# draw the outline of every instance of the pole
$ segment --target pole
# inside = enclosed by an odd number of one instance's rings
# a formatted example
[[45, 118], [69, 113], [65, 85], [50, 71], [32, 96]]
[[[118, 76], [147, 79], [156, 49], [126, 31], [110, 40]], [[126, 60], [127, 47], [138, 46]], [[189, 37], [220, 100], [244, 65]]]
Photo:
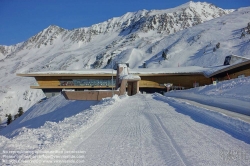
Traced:
[[113, 55], [111, 55], [112, 61], [112, 84], [111, 82], [112, 90], [112, 98], [114, 95], [113, 82]]
[[227, 72], [228, 80], [230, 80], [230, 77], [228, 73]]

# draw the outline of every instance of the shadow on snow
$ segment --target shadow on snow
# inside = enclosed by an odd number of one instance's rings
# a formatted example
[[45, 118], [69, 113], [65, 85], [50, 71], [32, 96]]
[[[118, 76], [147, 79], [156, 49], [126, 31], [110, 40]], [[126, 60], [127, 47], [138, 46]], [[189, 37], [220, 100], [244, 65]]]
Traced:
[[[162, 101], [169, 104], [171, 107], [175, 108], [175, 111], [181, 114], [188, 116], [194, 120], [195, 121], [202, 124], [218, 129], [223, 131], [235, 138], [239, 140], [243, 141], [248, 144], [250, 144], [250, 139], [249, 134], [240, 132], [236, 129], [233, 129], [233, 124], [225, 124], [225, 122], [214, 118], [206, 109], [200, 108], [184, 103], [178, 103], [177, 101], [169, 99], [166, 97], [158, 95], [152, 97], [155, 98], [153, 99], [160, 101]], [[215, 116], [224, 116], [219, 113], [215, 112], [210, 112], [212, 113], [219, 114]]]

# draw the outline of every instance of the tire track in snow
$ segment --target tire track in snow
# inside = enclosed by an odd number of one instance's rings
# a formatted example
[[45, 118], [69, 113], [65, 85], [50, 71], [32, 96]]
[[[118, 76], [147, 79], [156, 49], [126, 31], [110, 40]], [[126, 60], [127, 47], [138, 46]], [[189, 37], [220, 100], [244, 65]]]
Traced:
[[[107, 114], [108, 118], [105, 117], [105, 121], [100, 123], [96, 124], [97, 125], [95, 130], [94, 131], [93, 133], [90, 129], [90, 133], [91, 132], [86, 139], [82, 140], [82, 142], [78, 147], [76, 150], [87, 150], [85, 149], [80, 148], [85, 146], [84, 145], [92, 138], [90, 137], [93, 137], [96, 133], [100, 133], [103, 131], [99, 131], [103, 128], [102, 127], [108, 124], [110, 120], [113, 116], [114, 112], [113, 111], [121, 106], [120, 105], [119, 103], [118, 105], [117, 105], [111, 109], [108, 115]], [[93, 162], [91, 165], [93, 164], [94, 165], [103, 165], [100, 163], [104, 157], [105, 152], [104, 154], [102, 154], [99, 158], [98, 156], [99, 160], [99, 163], [97, 160], [98, 163], [94, 164], [96, 162], [96, 161], [92, 161]], [[102, 146], [103, 149], [106, 149], [103, 151], [107, 152], [111, 142], [113, 138], [108, 142], [108, 146], [106, 147]], [[113, 131], [106, 131], [105, 130], [106, 134], [113, 133]], [[99, 138], [103, 140], [105, 138]], [[93, 129], [92, 127], [91, 129]]]
[[[126, 154], [122, 154], [124, 158], [128, 158], [131, 160], [126, 160], [120, 159], [120, 161], [118, 161], [119, 165], [144, 165], [143, 163], [142, 150], [143, 150], [142, 143], [141, 144], [142, 140], [141, 128], [147, 128], [138, 120], [137, 120], [140, 116], [142, 111], [141, 109], [142, 107], [137, 103], [133, 101], [129, 103], [131, 104], [130, 105], [129, 109], [125, 109], [123, 121], [121, 124], [120, 129], [114, 136], [113, 146], [115, 145], [119, 147], [113, 148], [114, 153], [118, 153], [120, 151], [123, 153], [127, 151], [128, 147], [133, 147], [133, 149], [131, 149]], [[122, 109], [125, 106], [121, 106]], [[107, 164], [108, 165], [112, 163]]]
[[[145, 130], [147, 134], [149, 134], [148, 125], [144, 125], [146, 124], [140, 120], [142, 112], [143, 104], [142, 102], [138, 107], [138, 102], [140, 103], [140, 100], [137, 102], [134, 102], [131, 96], [129, 104], [130, 107], [127, 107], [127, 103], [123, 103], [120, 107], [120, 109], [116, 108], [116, 112], [113, 112], [112, 116], [112, 120], [104, 124], [96, 134], [102, 135], [102, 142], [103, 143], [102, 149], [98, 150], [101, 154], [102, 152], [101, 158], [98, 156], [95, 157], [96, 160], [98, 157], [98, 163], [93, 161], [87, 161], [88, 165], [145, 165], [143, 157], [144, 146], [142, 144], [142, 139], [144, 136], [141, 130]], [[116, 132], [115, 130], [109, 128], [116, 128]], [[85, 149], [87, 152], [88, 154], [88, 149]], [[89, 144], [86, 141], [85, 144]], [[106, 144], [110, 144], [107, 147]], [[106, 136], [107, 134], [111, 136]], [[94, 134], [91, 137], [93, 138]]]
[[[152, 112], [154, 112], [148, 100], [145, 97], [145, 101], [148, 107], [151, 111], [155, 117], [156, 120], [158, 124], [157, 127], [159, 126], [165, 134], [165, 135], [167, 139], [170, 144], [170, 146], [178, 157], [180, 162], [181, 162], [181, 165], [190, 165], [186, 159], [184, 155], [179, 147], [171, 136], [170, 134], [163, 124], [158, 116], [154, 113]], [[170, 160], [168, 164], [173, 165], [179, 165], [178, 162], [179, 161], [171, 160]], [[164, 140], [164, 138], [160, 138], [163, 140]], [[171, 162], [175, 161], [174, 162], [174, 163]], [[158, 108], [159, 110], [159, 107]]]
[[160, 118], [156, 115], [155, 115], [160, 125], [168, 137], [171, 143], [171, 144], [175, 150], [177, 154], [180, 158], [181, 162], [182, 160], [183, 165], [187, 165], [184, 163], [188, 163], [188, 161], [186, 159], [184, 154], [182, 152], [180, 147], [179, 149], [179, 147], [171, 136], [170, 134], [163, 124]]
[[[125, 123], [123, 119], [121, 122], [119, 116], [121, 117], [125, 117], [129, 118], [132, 116], [125, 111], [117, 112], [117, 110], [119, 110], [118, 106], [116, 107], [110, 109], [112, 109], [108, 119], [103, 123], [98, 125], [99, 127], [86, 139], [78, 146], [77, 150], [86, 150], [87, 154], [89, 153], [93, 153], [91, 157], [90, 155], [89, 157], [94, 159], [87, 160], [89, 166], [90, 165], [113, 165], [115, 164], [110, 162], [113, 160], [108, 160], [109, 157], [117, 153], [111, 153], [112, 151], [116, 151], [117, 148], [119, 148], [119, 144], [124, 144], [125, 146], [127, 142], [126, 139], [121, 139], [120, 136], [122, 136], [122, 138], [126, 138], [131, 139], [137, 133], [136, 131], [136, 127], [132, 128], [127, 128], [127, 130], [121, 129], [121, 126], [126, 126], [126, 121]], [[90, 152], [92, 147], [84, 146], [87, 144], [93, 144], [93, 140], [92, 142], [93, 137], [97, 137], [98, 135], [102, 135], [102, 136], [99, 140], [95, 140], [94, 139], [95, 144], [100, 144], [100, 149], [97, 150], [102, 154], [96, 154], [99, 152], [94, 152], [98, 149], [94, 149], [94, 151]], [[129, 161], [122, 161], [122, 159], [119, 161], [114, 161], [117, 162], [124, 163], [121, 165], [134, 165]], [[134, 160], [138, 158], [141, 159], [137, 155], [141, 153], [136, 152], [134, 156], [132, 156], [133, 160], [130, 160], [134, 162]], [[119, 105], [120, 108], [125, 107]], [[137, 162], [134, 163], [141, 163], [141, 161]], [[94, 157], [93, 156], [97, 156], [96, 157], [92, 158]], [[139, 141], [136, 142], [140, 142], [140, 139]], [[116, 110], [116, 112], [113, 111]], [[116, 145], [116, 147], [113, 146]], [[131, 156], [128, 157], [131, 158]]]
[[[217, 146], [218, 147], [222, 150], [225, 150], [225, 148], [220, 144], [214, 140], [209, 137], [212, 137], [207, 135], [209, 134], [202, 132], [204, 130], [201, 130], [197, 129], [197, 126], [192, 126], [190, 122], [188, 124], [187, 122], [183, 120], [184, 121], [180, 121], [181, 125], [180, 124], [179, 128], [183, 128], [183, 131], [185, 131], [184, 126], [188, 128], [189, 128], [189, 133], [193, 133], [192, 134], [194, 137], [197, 136], [197, 140], [201, 139], [204, 140], [208, 140], [208, 142], [212, 143], [212, 144]], [[159, 121], [164, 128], [166, 127], [163, 124], [163, 123], [160, 118], [156, 115]], [[214, 121], [214, 120], [208, 117], [206, 117], [205, 121]], [[207, 149], [211, 154], [215, 154], [216, 152], [214, 151], [210, 151], [212, 150]], [[193, 115], [197, 117], [195, 118], [203, 118], [198, 115]], [[162, 107], [158, 107], [160, 108], [159, 109], [163, 108], [163, 103], [158, 105], [160, 106], [162, 105]], [[175, 122], [173, 121], [174, 117], [173, 119], [172, 117], [173, 125]], [[172, 142], [175, 142], [173, 138], [170, 138], [174, 141]], [[188, 107], [182, 107], [184, 109]], [[168, 102], [169, 104], [169, 101]], [[170, 133], [169, 134], [170, 136]]]
[[[123, 122], [124, 121], [121, 121], [116, 129], [114, 134], [108, 143], [107, 147], [105, 149], [104, 153], [101, 157], [98, 164], [96, 165], [102, 165], [102, 162], [105, 157], [105, 155], [109, 150], [111, 147], [111, 145], [114, 141], [114, 139], [118, 132], [121, 127], [121, 126]], [[107, 122], [108, 122], [112, 116], [106, 121]]]

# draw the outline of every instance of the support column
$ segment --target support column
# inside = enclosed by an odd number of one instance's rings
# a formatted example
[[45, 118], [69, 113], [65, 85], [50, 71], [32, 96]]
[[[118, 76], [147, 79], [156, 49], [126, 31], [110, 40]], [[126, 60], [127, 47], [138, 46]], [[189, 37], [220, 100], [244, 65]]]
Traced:
[[139, 81], [136, 81], [136, 93], [139, 93]]
[[133, 94], [133, 82], [128, 82], [128, 85], [127, 90], [128, 96], [134, 95]]
[[119, 92], [120, 90], [120, 95], [124, 95], [126, 91], [126, 88], [127, 80], [122, 80], [120, 88]]
[[138, 93], [139, 91], [139, 81], [134, 81], [133, 84], [132, 95], [134, 95]]

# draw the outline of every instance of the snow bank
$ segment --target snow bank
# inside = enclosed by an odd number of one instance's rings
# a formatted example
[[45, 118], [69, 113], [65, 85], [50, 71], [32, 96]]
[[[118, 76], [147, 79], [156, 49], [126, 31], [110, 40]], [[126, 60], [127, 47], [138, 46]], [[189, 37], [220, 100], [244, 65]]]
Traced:
[[240, 113], [248, 115], [250, 115], [250, 81], [250, 77], [247, 77], [243, 78], [239, 78], [225, 81], [217, 83], [217, 85], [209, 85], [196, 88], [188, 89], [190, 90], [173, 91], [166, 93], [165, 92], [165, 96], [171, 97], [175, 97], [187, 99], [199, 102], [200, 103], [213, 106]]
[[[13, 151], [17, 150], [31, 151], [35, 151], [47, 148], [60, 142], [66, 138], [73, 132], [78, 129], [84, 130], [88, 128], [93, 125], [109, 112], [110, 108], [120, 101], [127, 96], [118, 97], [116, 94], [114, 97], [104, 99], [98, 103], [98, 101], [71, 101], [65, 100], [63, 96], [59, 95], [37, 104], [32, 107], [19, 118], [14, 121], [8, 126], [0, 132], [0, 151], [6, 150]], [[17, 159], [18, 157], [22, 158], [22, 155], [16, 155]]]
[[133, 80], [140, 80], [141, 79], [140, 76], [131, 74], [127, 75], [125, 75], [125, 76], [121, 78], [123, 79], [125, 79], [130, 80], [128, 79]]
[[210, 125], [217, 126], [218, 128], [218, 126], [225, 131], [229, 131], [232, 130], [237, 133], [233, 135], [238, 138], [242, 138], [244, 137], [248, 138], [243, 140], [249, 143], [250, 131], [250, 124], [246, 122], [239, 119], [233, 118], [218, 112], [211, 110], [205, 108], [197, 107], [188, 103], [176, 100], [172, 98], [168, 98], [159, 94], [155, 93], [157, 94], [154, 94], [154, 99], [159, 100], [161, 100], [167, 103], [171, 106], [175, 108], [176, 111], [182, 113], [182, 114], [186, 114], [202, 123], [206, 123]]

